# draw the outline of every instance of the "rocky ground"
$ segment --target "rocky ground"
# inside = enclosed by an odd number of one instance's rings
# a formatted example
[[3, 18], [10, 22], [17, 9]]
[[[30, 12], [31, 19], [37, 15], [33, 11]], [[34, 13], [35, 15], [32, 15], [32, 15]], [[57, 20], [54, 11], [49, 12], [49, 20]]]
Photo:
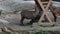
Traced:
[[[35, 23], [31, 26], [22, 26], [18, 25], [20, 24], [21, 15], [19, 14], [3, 14], [0, 16], [0, 20], [1, 19], [8, 21], [10, 23], [5, 24], [8, 26], [6, 27], [9, 27], [15, 31], [19, 31], [26, 30], [41, 30], [41, 29], [46, 31], [50, 30], [48, 31], [60, 31], [60, 25], [59, 22], [60, 24], [60, 17], [57, 18], [57, 22], [55, 23], [59, 24], [59, 25], [53, 27], [44, 27], [38, 26], [37, 22], [35, 25]], [[26, 20], [25, 18], [24, 23], [27, 23], [31, 20]], [[53, 20], [53, 17], [50, 13], [49, 15], [52, 20]], [[3, 25], [1, 22], [0, 25], [1, 25], [0, 28], [4, 26]]]

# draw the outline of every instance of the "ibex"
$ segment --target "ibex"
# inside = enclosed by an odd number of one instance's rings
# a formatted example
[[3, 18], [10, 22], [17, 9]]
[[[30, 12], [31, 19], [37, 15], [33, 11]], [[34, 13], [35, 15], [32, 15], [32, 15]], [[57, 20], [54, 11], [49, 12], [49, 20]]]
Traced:
[[40, 15], [38, 14], [42, 13], [38, 11], [34, 11], [24, 10], [21, 12], [21, 21], [20, 25], [23, 25], [23, 21], [26, 17], [26, 19], [31, 19], [30, 23], [26, 23], [29, 25], [33, 24], [33, 21], [34, 23], [37, 19], [37, 23], [40, 18]]
[[27, 25], [32, 25], [34, 21], [35, 23], [35, 21], [38, 22], [40, 18], [40, 13], [42, 13], [42, 10], [38, 2], [35, 0], [36, 5], [37, 3], [35, 10], [35, 11], [23, 10], [21, 13], [21, 19], [20, 23], [21, 21], [20, 25], [24, 25], [23, 22], [23, 21], [26, 17], [26, 19], [31, 19], [30, 23], [27, 23]]
[[[34, 23], [32, 22], [36, 22], [34, 21], [38, 22], [43, 12], [42, 9], [37, 1], [38, 0], [34, 0], [37, 6], [37, 8], [35, 8], [35, 11], [23, 10], [21, 13], [21, 18], [20, 25], [24, 25], [23, 22], [23, 21], [26, 17], [26, 19], [31, 19], [30, 23], [27, 23], [27, 25], [32, 25]], [[54, 21], [56, 21], [56, 16], [51, 8], [50, 8], [52, 13], [54, 17]], [[37, 20], [38, 21], [36, 21], [36, 20]]]
[[50, 9], [54, 17], [54, 21], [56, 22], [57, 20], [56, 12], [57, 13], [56, 11], [57, 9], [51, 6]]

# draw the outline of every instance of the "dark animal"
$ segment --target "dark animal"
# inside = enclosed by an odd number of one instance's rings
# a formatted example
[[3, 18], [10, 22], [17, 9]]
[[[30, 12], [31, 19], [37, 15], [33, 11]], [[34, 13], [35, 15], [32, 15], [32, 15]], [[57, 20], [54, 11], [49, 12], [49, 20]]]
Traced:
[[54, 17], [54, 21], [56, 22], [57, 21], [57, 17], [55, 13], [55, 7], [54, 9], [51, 5], [50, 9]]
[[[24, 25], [23, 22], [23, 21], [26, 17], [26, 19], [31, 19], [30, 23], [27, 23], [27, 25], [32, 25], [34, 21], [35, 22], [38, 22], [43, 12], [42, 13], [42, 9], [37, 1], [38, 0], [34, 0], [37, 6], [38, 10], [35, 8], [35, 11], [23, 10], [21, 13], [21, 19], [20, 23], [21, 21], [20, 25]], [[54, 21], [56, 22], [56, 16], [52, 10], [51, 8], [51, 11], [54, 17]]]
[[26, 17], [26, 19], [31, 19], [30, 23], [27, 23], [27, 25], [32, 25], [34, 21], [35, 22], [38, 22], [40, 18], [41, 13], [42, 15], [42, 10], [38, 2], [36, 1], [38, 0], [34, 0], [36, 4], [36, 6], [35, 11], [23, 10], [21, 13], [21, 19], [20, 23], [21, 21], [20, 25], [24, 25], [23, 22], [23, 21]]
[[31, 19], [30, 23], [26, 23], [29, 25], [33, 24], [33, 22], [38, 22], [38, 21], [40, 18], [39, 12], [33, 11], [23, 10], [21, 13], [21, 21], [20, 25], [24, 25], [23, 22], [23, 21], [26, 17], [26, 19]]

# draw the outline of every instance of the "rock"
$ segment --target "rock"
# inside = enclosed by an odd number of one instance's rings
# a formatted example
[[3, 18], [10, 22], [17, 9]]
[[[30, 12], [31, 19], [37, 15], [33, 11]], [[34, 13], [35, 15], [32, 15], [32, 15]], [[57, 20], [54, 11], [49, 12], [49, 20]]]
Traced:
[[10, 23], [6, 20], [2, 19], [0, 19], [0, 23], [4, 25], [8, 24]]

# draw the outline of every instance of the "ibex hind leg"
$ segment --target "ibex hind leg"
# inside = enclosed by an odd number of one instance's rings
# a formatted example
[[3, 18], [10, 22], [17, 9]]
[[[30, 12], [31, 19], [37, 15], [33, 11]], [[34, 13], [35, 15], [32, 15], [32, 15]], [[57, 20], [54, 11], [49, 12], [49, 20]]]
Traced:
[[20, 21], [20, 25], [23, 26], [24, 26], [23, 22], [25, 18], [25, 17], [22, 16]]
[[54, 17], [54, 22], [58, 21], [57, 20], [57, 17], [55, 15]]
[[34, 22], [38, 22], [41, 16], [39, 15], [37, 15], [34, 20]]
[[54, 17], [54, 22], [58, 21], [57, 20], [57, 16], [52, 12], [52, 13]]
[[34, 21], [34, 19], [31, 19], [31, 21], [25, 25], [32, 25]]

